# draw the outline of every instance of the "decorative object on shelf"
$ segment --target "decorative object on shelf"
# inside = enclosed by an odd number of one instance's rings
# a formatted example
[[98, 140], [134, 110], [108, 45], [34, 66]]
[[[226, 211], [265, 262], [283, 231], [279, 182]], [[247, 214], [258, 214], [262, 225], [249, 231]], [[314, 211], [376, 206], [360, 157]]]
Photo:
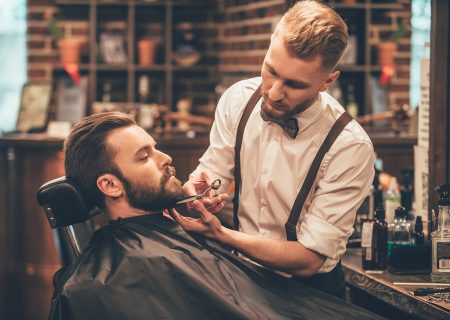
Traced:
[[[178, 113], [183, 116], [189, 116], [192, 106], [192, 99], [186, 97], [178, 100], [176, 105]], [[177, 129], [180, 131], [188, 131], [190, 128], [189, 122], [183, 119], [179, 119], [177, 123]]]
[[380, 121], [391, 120], [391, 128], [396, 135], [400, 135], [402, 131], [405, 131], [405, 128], [409, 125], [408, 120], [414, 115], [414, 111], [410, 110], [409, 106], [405, 104], [401, 107], [396, 105], [393, 110], [372, 114], [365, 115], [357, 118], [356, 120], [362, 125]]
[[345, 107], [347, 111], [353, 118], [357, 118], [358, 116], [358, 106], [355, 97], [355, 89], [354, 85], [350, 84], [347, 87], [347, 102], [346, 107]]
[[402, 38], [406, 31], [406, 25], [401, 21], [398, 26], [397, 30], [391, 35], [387, 41], [382, 41], [377, 44], [377, 53], [378, 63], [381, 67], [381, 71], [380, 84], [384, 86], [387, 85], [390, 79], [393, 75], [395, 71], [395, 64], [394, 60], [395, 54], [397, 50], [397, 44], [399, 39]]
[[157, 48], [157, 44], [156, 40], [149, 38], [143, 38], [138, 41], [138, 57], [139, 65], [144, 66], [150, 66], [154, 64], [155, 62], [155, 53]]
[[118, 64], [122, 64], [127, 62], [127, 58], [125, 50], [125, 40], [123, 36], [119, 34], [114, 34], [105, 32], [100, 34], [100, 52], [105, 63]]
[[160, 116], [159, 108], [158, 104], [154, 103], [150, 103], [150, 78], [146, 75], [141, 75], [139, 79], [138, 85], [139, 101], [139, 110], [137, 122], [143, 129], [147, 130], [151, 130], [155, 123], [155, 119]]
[[80, 60], [82, 42], [80, 38], [69, 35], [64, 35], [62, 31], [58, 27], [57, 21], [55, 17], [55, 9], [53, 8], [51, 9], [47, 9], [44, 13], [44, 17], [47, 22], [48, 29], [51, 34], [57, 42], [57, 45], [60, 50], [60, 54], [61, 62], [65, 65], [73, 63], [79, 64]]
[[154, 127], [155, 123], [155, 119], [156, 119], [160, 116], [159, 107], [158, 105], [153, 103], [154, 104], [140, 104], [139, 109], [137, 123], [138, 121], [139, 126], [146, 130], [150, 130]]
[[154, 132], [161, 134], [165, 132], [167, 133], [172, 131], [172, 128], [170, 120], [168, 118], [169, 111], [169, 107], [166, 105], [158, 105], [158, 115], [154, 120]]
[[176, 32], [174, 40], [174, 59], [179, 66], [187, 67], [195, 65], [200, 60], [201, 56], [196, 43], [196, 37], [194, 33], [192, 24], [187, 22], [183, 23], [176, 24]]
[[66, 121], [74, 124], [82, 120], [82, 118], [86, 115], [87, 95], [88, 80], [86, 76], [80, 78], [79, 84], [74, 83], [69, 77], [63, 77], [57, 80], [56, 88], [57, 90], [57, 104], [56, 121]]
[[130, 115], [136, 118], [138, 111], [138, 104], [134, 103], [122, 102], [106, 102], [108, 103], [102, 102], [94, 102], [92, 106], [92, 113], [94, 114], [106, 112], [116, 111], [125, 113]]
[[49, 31], [56, 41], [60, 52], [60, 56], [61, 62], [67, 72], [71, 77], [75, 83], [78, 83], [80, 79], [80, 75], [78, 65], [80, 63], [81, 51], [83, 43], [80, 38], [69, 35], [64, 35], [58, 27], [56, 18], [55, 17], [55, 9], [54, 8], [48, 9], [44, 12], [44, 18], [47, 22], [48, 27]]
[[16, 125], [16, 131], [22, 132], [26, 132], [42, 130], [45, 128], [47, 121], [52, 90], [52, 85], [48, 83], [27, 83], [23, 85], [18, 117]]

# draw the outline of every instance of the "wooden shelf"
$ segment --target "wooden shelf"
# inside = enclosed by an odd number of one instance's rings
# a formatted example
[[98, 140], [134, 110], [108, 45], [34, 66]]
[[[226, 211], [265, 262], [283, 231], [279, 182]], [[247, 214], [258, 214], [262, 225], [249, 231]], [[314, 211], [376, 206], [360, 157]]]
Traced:
[[169, 68], [166, 65], [162, 64], [157, 64], [159, 65], [144, 66], [138, 65], [134, 65], [134, 69], [137, 71], [165, 71]]
[[[81, 64], [80, 69], [89, 75], [88, 107], [95, 101], [98, 101], [102, 93], [103, 84], [107, 81], [118, 87], [112, 90], [120, 94], [120, 101], [133, 102], [138, 100], [139, 78], [144, 72], [153, 72], [157, 74], [150, 76], [152, 90], [158, 102], [166, 104], [175, 109], [176, 101], [181, 95], [192, 94], [194, 103], [203, 104], [205, 99], [199, 94], [195, 93], [190, 85], [178, 85], [179, 82], [191, 81], [196, 75], [183, 76], [191, 72], [207, 72], [216, 70], [213, 66], [202, 65], [187, 67], [182, 67], [173, 62], [173, 52], [174, 26], [179, 22], [191, 22], [191, 17], [177, 14], [183, 12], [183, 6], [196, 8], [202, 5], [196, 14], [203, 15], [211, 14], [211, 4], [202, 1], [170, 0], [165, 1], [119, 0], [106, 1], [90, 0], [55, 0], [56, 4], [61, 6], [61, 11], [70, 16], [71, 5], [89, 5], [88, 15], [89, 25], [88, 43], [90, 64]], [[99, 42], [98, 35], [102, 20], [111, 21], [118, 17], [125, 24], [121, 31], [126, 41], [125, 53], [130, 61], [120, 64], [98, 63]], [[149, 66], [142, 66], [136, 63], [137, 51], [137, 40], [145, 35], [145, 29], [149, 21], [142, 13], [150, 14], [157, 17], [157, 21], [150, 20], [162, 26], [160, 33], [153, 36], [162, 42], [162, 47], [158, 48], [156, 58], [165, 62]], [[64, 70], [63, 66], [57, 64], [53, 70], [57, 72]], [[213, 93], [215, 80], [211, 80], [211, 92]], [[180, 92], [179, 87], [186, 88], [187, 92]], [[216, 73], [209, 72], [208, 77], [212, 78]], [[108, 6], [111, 6], [113, 10], [109, 10]], [[174, 76], [175, 71], [179, 76]], [[176, 85], [177, 91], [173, 91]]]
[[128, 71], [128, 70], [130, 67], [130, 65], [126, 64], [98, 64], [94, 67], [99, 71]]
[[58, 5], [87, 5], [91, 4], [91, 1], [87, 0], [55, 0], [55, 4]]
[[373, 113], [371, 92], [373, 84], [371, 78], [381, 72], [381, 66], [374, 64], [374, 45], [368, 41], [371, 37], [371, 26], [386, 14], [381, 10], [391, 11], [403, 11], [404, 5], [393, 1], [380, 3], [375, 0], [360, 0], [354, 4], [349, 4], [337, 1], [328, 1], [327, 4], [334, 8], [343, 18], [348, 25], [350, 36], [356, 36], [356, 64], [353, 65], [347, 64], [338, 65], [338, 69], [342, 71], [337, 83], [341, 86], [344, 107], [347, 103], [348, 97], [347, 91], [352, 85], [354, 89], [354, 97], [357, 103], [360, 115]]

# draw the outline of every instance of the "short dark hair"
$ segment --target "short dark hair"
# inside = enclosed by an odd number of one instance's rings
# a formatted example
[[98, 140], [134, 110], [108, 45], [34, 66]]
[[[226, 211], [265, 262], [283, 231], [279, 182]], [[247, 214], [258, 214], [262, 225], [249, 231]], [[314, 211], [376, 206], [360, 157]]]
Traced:
[[91, 115], [87, 117], [74, 126], [69, 136], [65, 141], [64, 146], [65, 161], [64, 161], [66, 177], [74, 182], [80, 189], [87, 201], [104, 209], [104, 196], [97, 186], [96, 182], [98, 177], [103, 174], [108, 173], [118, 175], [120, 172], [113, 161], [115, 155], [117, 151], [107, 144], [106, 140], [108, 136], [113, 130], [136, 125], [135, 121], [131, 116], [118, 112], [109, 112]]

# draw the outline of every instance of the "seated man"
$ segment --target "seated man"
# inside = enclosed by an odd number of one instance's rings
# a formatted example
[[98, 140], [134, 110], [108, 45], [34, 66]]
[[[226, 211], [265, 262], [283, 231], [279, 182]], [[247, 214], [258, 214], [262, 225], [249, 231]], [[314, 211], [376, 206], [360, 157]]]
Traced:
[[[65, 143], [65, 168], [67, 178], [77, 184], [87, 200], [103, 208], [110, 220], [109, 224], [96, 231], [88, 247], [57, 279], [49, 319], [336, 319], [373, 319], [377, 316], [334, 297], [310, 288], [245, 261], [216, 244], [198, 236], [187, 233], [167, 215], [163, 213], [163, 209], [172, 207], [177, 200], [184, 196], [180, 181], [175, 178], [169, 156], [157, 150], [155, 141], [128, 116], [120, 113], [106, 113], [89, 116], [75, 126]], [[201, 201], [195, 201], [192, 205], [201, 215], [220, 210], [227, 195], [220, 195], [207, 201], [209, 212]]]

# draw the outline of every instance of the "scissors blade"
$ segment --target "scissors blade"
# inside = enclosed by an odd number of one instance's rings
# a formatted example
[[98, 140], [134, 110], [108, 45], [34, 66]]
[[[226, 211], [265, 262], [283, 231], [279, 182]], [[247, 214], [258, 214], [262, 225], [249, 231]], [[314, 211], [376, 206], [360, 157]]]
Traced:
[[198, 196], [196, 195], [192, 195], [194, 196], [188, 196], [183, 199], [176, 202], [177, 205], [180, 204], [191, 202], [198, 199]]

